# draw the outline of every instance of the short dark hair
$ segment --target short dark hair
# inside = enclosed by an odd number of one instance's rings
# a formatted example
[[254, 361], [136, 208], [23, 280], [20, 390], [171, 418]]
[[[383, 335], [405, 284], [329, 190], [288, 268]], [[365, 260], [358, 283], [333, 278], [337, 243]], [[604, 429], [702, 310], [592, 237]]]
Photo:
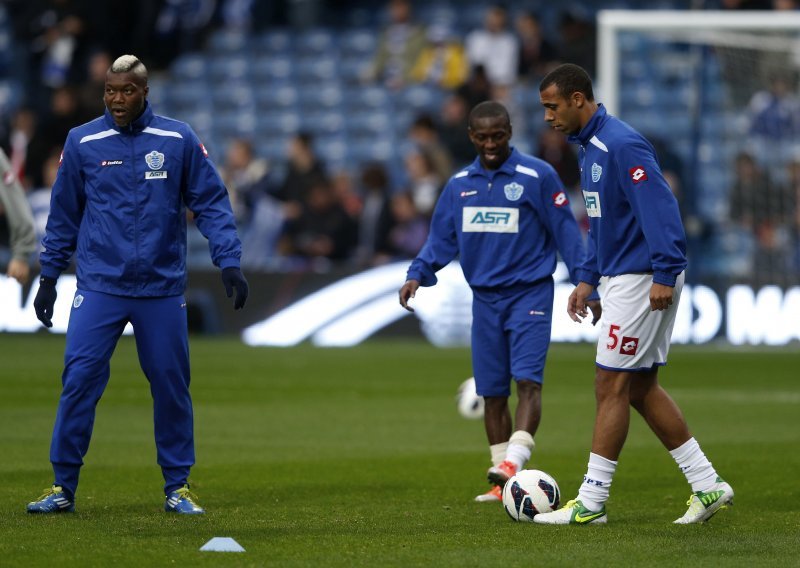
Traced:
[[484, 101], [475, 106], [470, 113], [468, 122], [471, 129], [475, 120], [486, 118], [504, 118], [509, 126], [511, 123], [510, 116], [505, 106], [498, 102], [494, 101]]
[[559, 66], [547, 74], [542, 80], [539, 87], [540, 92], [555, 84], [560, 95], [564, 97], [568, 97], [573, 93], [580, 92], [585, 96], [588, 101], [594, 101], [593, 87], [591, 79], [585, 69], [577, 65], [567, 63]]

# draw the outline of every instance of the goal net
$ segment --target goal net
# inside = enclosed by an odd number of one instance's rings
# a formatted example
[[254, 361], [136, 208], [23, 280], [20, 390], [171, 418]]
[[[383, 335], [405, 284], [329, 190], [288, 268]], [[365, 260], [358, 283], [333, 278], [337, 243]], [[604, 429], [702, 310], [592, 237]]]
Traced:
[[608, 10], [599, 12], [597, 99], [608, 107], [609, 111], [634, 126], [655, 143], [662, 166], [678, 197], [687, 231], [690, 261], [688, 280], [705, 283], [720, 290], [736, 282], [756, 287], [772, 284], [787, 287], [800, 283], [800, 12], [634, 11]]

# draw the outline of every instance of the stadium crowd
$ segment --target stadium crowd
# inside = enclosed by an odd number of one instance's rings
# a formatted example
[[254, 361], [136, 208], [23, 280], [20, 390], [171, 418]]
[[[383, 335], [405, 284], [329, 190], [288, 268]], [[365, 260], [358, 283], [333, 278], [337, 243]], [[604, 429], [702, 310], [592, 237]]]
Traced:
[[[323, 26], [345, 28], [359, 18], [378, 34], [369, 62], [358, 69], [356, 80], [364, 89], [378, 87], [392, 93], [416, 84], [435, 87], [443, 94], [436, 108], [415, 109], [395, 142], [391, 159], [327, 160], [323, 135], [310, 127], [295, 128], [279, 153], [266, 153], [254, 137], [239, 136], [206, 142], [228, 188], [244, 245], [243, 265], [249, 269], [324, 270], [337, 262], [360, 268], [414, 256], [426, 238], [430, 216], [440, 190], [455, 168], [473, 161], [475, 154], [467, 136], [466, 115], [476, 103], [490, 99], [502, 102], [511, 112], [516, 144], [553, 164], [570, 194], [574, 210], [584, 229], [588, 226], [581, 199], [576, 154], [563, 137], [543, 127], [538, 108], [537, 96], [540, 77], [562, 62], [578, 63], [594, 75], [597, 37], [593, 10], [603, 2], [572, 3], [545, 8], [534, 2], [515, 3], [511, 8], [481, 0], [462, 5], [386, 0], [378, 11], [369, 2], [305, 0], [258, 2], [251, 0], [153, 0], [117, 5], [97, 0], [11, 0], [0, 7], [11, 38], [7, 56], [0, 61], [0, 78], [20, 86], [16, 95], [0, 101], [0, 142], [29, 196], [40, 236], [43, 232], [51, 188], [68, 129], [99, 116], [104, 110], [100, 92], [112, 59], [123, 53], [137, 53], [166, 90], [171, 88], [173, 64], [184, 53], [206, 53], [210, 59], [209, 40], [217, 33], [252, 37], [276, 29], [303, 30]], [[800, 276], [800, 153], [765, 169], [762, 158], [744, 150], [736, 159], [736, 172], [725, 219], [704, 219], [698, 215], [686, 164], [666, 140], [655, 140], [663, 168], [680, 200], [691, 247], [700, 254], [718, 240], [741, 253], [718, 268], [728, 276], [745, 277], [754, 269]], [[743, 111], [752, 114], [753, 136], [800, 138], [800, 104], [794, 75], [785, 88], [779, 82], [748, 100]], [[798, 9], [795, 1], [720, 0], [704, 7], [722, 9]], [[190, 266], [208, 266], [206, 242], [197, 231], [190, 233]], [[450, 18], [429, 18], [438, 8], [449, 9]], [[0, 214], [0, 249], [8, 237]], [[677, 0], [658, 7], [689, 8]], [[650, 7], [648, 3], [629, 1], [627, 8]], [[777, 171], [775, 184], [766, 180]], [[155, 113], [164, 111], [154, 102]]]

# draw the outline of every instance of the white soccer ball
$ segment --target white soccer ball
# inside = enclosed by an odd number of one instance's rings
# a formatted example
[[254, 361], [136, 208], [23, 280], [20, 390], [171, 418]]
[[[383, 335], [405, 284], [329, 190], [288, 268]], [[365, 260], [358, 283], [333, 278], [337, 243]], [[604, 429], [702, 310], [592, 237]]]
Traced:
[[506, 512], [514, 521], [533, 522], [533, 518], [536, 514], [550, 512], [558, 508], [560, 503], [560, 490], [554, 478], [545, 472], [538, 470], [521, 470], [507, 481], [503, 488], [502, 495], [503, 506]]
[[462, 417], [469, 419], [479, 419], [483, 417], [484, 413], [484, 399], [476, 393], [476, 389], [474, 377], [470, 377], [459, 386], [456, 397], [458, 411]]

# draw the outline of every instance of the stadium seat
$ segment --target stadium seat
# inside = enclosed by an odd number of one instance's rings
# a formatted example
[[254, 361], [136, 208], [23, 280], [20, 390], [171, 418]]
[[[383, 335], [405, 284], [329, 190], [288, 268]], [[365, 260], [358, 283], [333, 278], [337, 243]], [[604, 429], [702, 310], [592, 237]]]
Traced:
[[264, 83], [268, 83], [291, 80], [293, 76], [293, 62], [291, 57], [287, 55], [260, 55], [253, 60], [251, 70], [251, 79], [258, 82]]
[[342, 113], [337, 111], [315, 110], [300, 112], [300, 129], [313, 132], [323, 135], [342, 137], [345, 130], [345, 118]]
[[337, 42], [339, 46], [340, 52], [343, 58], [354, 57], [372, 57], [377, 47], [377, 35], [375, 30], [370, 28], [357, 28], [355, 29], [346, 29], [339, 33]]
[[237, 81], [248, 80], [252, 70], [252, 59], [246, 55], [232, 55], [231, 54], [214, 56], [208, 63], [208, 74], [211, 81], [216, 84], [226, 83], [230, 81]]
[[419, 84], [410, 86], [395, 93], [395, 98], [397, 106], [433, 112], [438, 112], [442, 104], [445, 97], [445, 92], [441, 89], [435, 86]]
[[294, 52], [300, 56], [323, 55], [331, 56], [336, 54], [338, 50], [337, 45], [336, 36], [331, 30], [323, 28], [315, 28], [302, 31], [294, 36]]
[[299, 106], [303, 109], [312, 111], [320, 109], [337, 109], [342, 106], [344, 99], [343, 91], [337, 85], [329, 85], [322, 82], [319, 88], [302, 88], [298, 90], [298, 100]]
[[249, 83], [222, 83], [218, 84], [213, 84], [211, 90], [211, 98], [214, 111], [237, 110], [243, 112], [256, 109], [255, 98], [253, 89]]
[[259, 111], [256, 118], [257, 127], [258, 133], [269, 133], [276, 136], [285, 138], [294, 135], [300, 130], [301, 120], [300, 114], [296, 112], [280, 111]]
[[208, 56], [202, 53], [190, 52], [178, 56], [172, 63], [169, 70], [171, 77], [178, 81], [182, 81], [186, 80], [193, 81], [207, 78]]
[[162, 89], [165, 96], [165, 101], [172, 109], [186, 111], [193, 111], [208, 108], [210, 104], [208, 90], [208, 85], [204, 80], [198, 79], [196, 80], [173, 83], [168, 89]]
[[326, 164], [329, 169], [336, 169], [336, 166], [344, 164], [349, 156], [348, 151], [349, 145], [345, 137], [340, 134], [338, 135], [321, 135], [316, 137], [314, 143], [315, 152], [319, 155]]
[[293, 46], [293, 32], [285, 29], [271, 28], [255, 38], [254, 42], [256, 50], [260, 53], [264, 53], [267, 55], [286, 55], [291, 53]]
[[235, 54], [245, 52], [249, 46], [248, 36], [245, 31], [220, 29], [213, 32], [208, 39], [208, 51], [215, 55], [222, 54]]
[[375, 161], [383, 162], [387, 162], [395, 158], [394, 144], [389, 140], [381, 138], [373, 140], [372, 139], [358, 140], [348, 143], [347, 148], [348, 161], [356, 163], [363, 163]]
[[257, 106], [260, 110], [269, 111], [280, 109], [294, 109], [298, 106], [299, 92], [290, 80], [285, 82], [259, 85], [254, 89], [255, 101]]
[[394, 133], [394, 127], [393, 116], [388, 112], [377, 110], [369, 110], [365, 111], [348, 113], [344, 121], [344, 126], [348, 133], [353, 137], [362, 137], [366, 136], [375, 137], [385, 136]]
[[295, 80], [299, 83], [321, 86], [327, 84], [338, 81], [338, 61], [336, 56], [332, 55], [318, 55], [299, 57], [293, 58], [293, 63]]
[[257, 125], [256, 114], [254, 111], [244, 111], [237, 109], [229, 109], [222, 111], [215, 110], [213, 114], [213, 128], [215, 133], [225, 138], [252, 138], [256, 130]]
[[368, 109], [387, 111], [391, 111], [393, 107], [392, 97], [384, 87], [373, 85], [349, 87], [345, 94], [345, 105], [349, 111], [357, 112]]

